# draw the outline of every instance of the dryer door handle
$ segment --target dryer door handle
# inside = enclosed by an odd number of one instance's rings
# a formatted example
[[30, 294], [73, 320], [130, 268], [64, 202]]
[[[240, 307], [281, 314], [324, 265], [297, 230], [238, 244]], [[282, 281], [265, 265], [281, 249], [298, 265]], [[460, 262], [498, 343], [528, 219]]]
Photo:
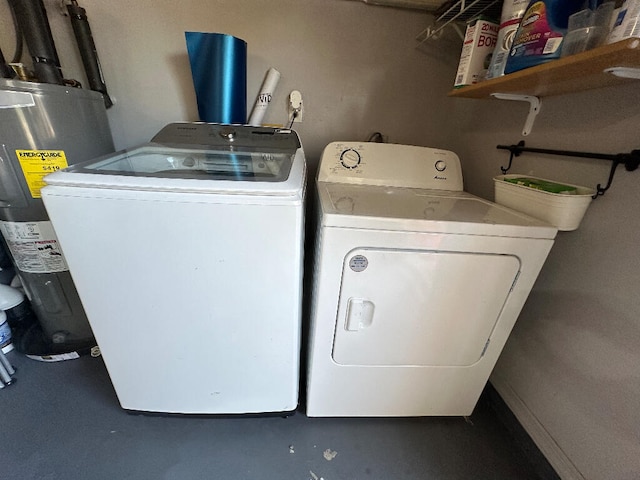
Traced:
[[358, 331], [371, 326], [373, 321], [373, 318], [375, 307], [372, 301], [360, 298], [349, 298], [346, 316], [345, 330], [350, 331]]

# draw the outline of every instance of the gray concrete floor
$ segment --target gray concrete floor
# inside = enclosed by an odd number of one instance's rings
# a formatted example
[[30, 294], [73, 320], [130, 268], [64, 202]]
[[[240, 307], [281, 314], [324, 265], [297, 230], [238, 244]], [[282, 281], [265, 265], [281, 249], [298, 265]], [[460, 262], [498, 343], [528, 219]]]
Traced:
[[0, 391], [0, 477], [4, 480], [110, 480], [143, 479], [190, 480], [194, 479], [307, 480], [492, 479], [537, 479], [532, 469], [487, 404], [481, 401], [471, 418], [445, 417], [385, 419], [351, 418], [344, 419], [308, 418], [301, 412], [287, 418], [273, 417], [252, 418], [170, 417], [131, 415], [120, 408], [102, 360], [88, 357], [58, 363], [46, 364], [27, 359], [15, 351], [6, 355], [18, 369], [15, 383]]

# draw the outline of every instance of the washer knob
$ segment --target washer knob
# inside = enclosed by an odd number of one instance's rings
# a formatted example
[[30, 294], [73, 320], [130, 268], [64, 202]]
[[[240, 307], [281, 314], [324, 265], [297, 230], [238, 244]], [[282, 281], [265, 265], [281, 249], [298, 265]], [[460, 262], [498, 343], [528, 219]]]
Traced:
[[340, 155], [340, 162], [345, 168], [352, 169], [356, 168], [361, 162], [361, 157], [358, 151], [352, 149], [348, 149], [343, 151]]
[[438, 160], [435, 164], [435, 169], [440, 172], [443, 172], [446, 168], [446, 162], [443, 160]]
[[220, 130], [219, 134], [222, 138], [226, 139], [231, 142], [234, 141], [234, 140], [236, 136], [236, 132], [233, 128], [229, 127], [224, 127]]

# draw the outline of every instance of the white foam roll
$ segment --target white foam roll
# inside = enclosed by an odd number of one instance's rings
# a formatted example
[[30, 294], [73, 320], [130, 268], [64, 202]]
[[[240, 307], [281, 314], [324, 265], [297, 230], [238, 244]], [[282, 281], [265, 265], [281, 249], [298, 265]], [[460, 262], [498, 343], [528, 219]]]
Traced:
[[270, 68], [267, 72], [249, 119], [248, 124], [252, 126], [260, 126], [267, 109], [271, 101], [281, 75], [275, 68]]

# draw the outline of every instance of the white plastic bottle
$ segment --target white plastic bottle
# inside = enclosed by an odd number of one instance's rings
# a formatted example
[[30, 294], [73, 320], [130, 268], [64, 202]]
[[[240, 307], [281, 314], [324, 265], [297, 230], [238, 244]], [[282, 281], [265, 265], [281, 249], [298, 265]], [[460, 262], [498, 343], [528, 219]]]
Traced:
[[520, 22], [528, 4], [528, 0], [505, 0], [503, 6], [501, 14], [500, 28], [497, 41], [487, 73], [486, 79], [495, 78], [504, 75], [505, 66], [510, 52], [514, 37], [519, 26]]

